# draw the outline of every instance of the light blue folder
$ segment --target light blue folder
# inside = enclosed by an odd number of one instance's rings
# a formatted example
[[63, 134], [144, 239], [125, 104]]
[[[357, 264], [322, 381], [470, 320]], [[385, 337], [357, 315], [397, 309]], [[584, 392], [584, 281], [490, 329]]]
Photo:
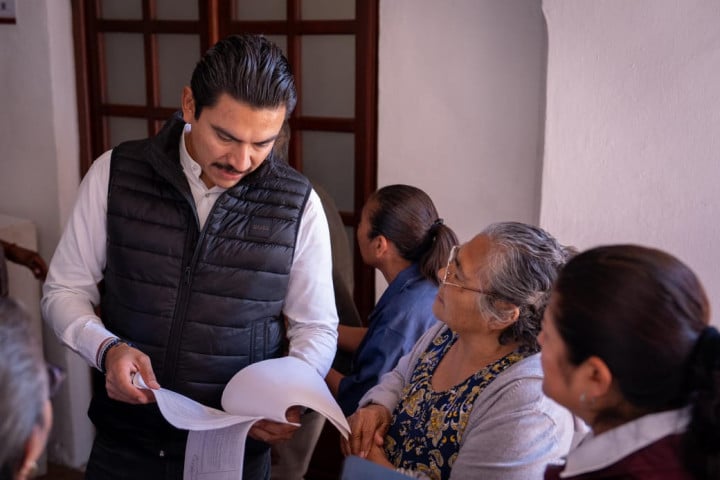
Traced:
[[396, 471], [376, 464], [368, 460], [355, 456], [347, 456], [344, 461], [341, 476], [341, 480], [405, 480], [412, 478]]

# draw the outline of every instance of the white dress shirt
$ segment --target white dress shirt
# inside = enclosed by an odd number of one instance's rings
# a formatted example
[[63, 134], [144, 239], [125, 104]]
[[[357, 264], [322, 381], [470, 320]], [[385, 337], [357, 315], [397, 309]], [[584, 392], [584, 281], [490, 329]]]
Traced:
[[631, 454], [669, 435], [685, 432], [690, 420], [690, 408], [684, 408], [646, 415], [595, 436], [590, 433], [581, 441], [579, 445], [568, 454], [564, 470], [559, 474], [560, 478], [576, 476], [589, 472], [600, 470], [616, 463]]
[[[78, 198], [50, 264], [41, 302], [43, 315], [63, 343], [81, 355], [91, 365], [98, 368], [96, 356], [99, 347], [104, 340], [115, 335], [107, 329], [93, 311], [100, 299], [97, 283], [103, 278], [103, 271], [106, 264], [106, 220], [111, 151], [107, 151], [94, 162], [79, 187]], [[326, 218], [319, 197], [313, 189], [302, 214], [283, 312], [288, 319], [288, 334], [291, 355], [306, 361], [324, 377], [330, 368], [336, 351], [338, 319], [334, 299], [330, 237]], [[208, 189], [200, 178], [201, 168], [188, 154], [183, 133], [179, 144], [181, 164], [192, 191], [202, 228], [215, 201], [226, 190], [216, 186]]]

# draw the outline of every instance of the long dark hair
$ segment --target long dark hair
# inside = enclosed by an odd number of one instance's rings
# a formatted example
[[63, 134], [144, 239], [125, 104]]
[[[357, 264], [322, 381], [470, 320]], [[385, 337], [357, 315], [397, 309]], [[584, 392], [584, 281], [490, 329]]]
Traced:
[[382, 235], [394, 243], [402, 258], [414, 263], [418, 263], [423, 276], [438, 285], [437, 271], [445, 265], [451, 249], [458, 243], [456, 234], [439, 217], [431, 198], [422, 190], [410, 185], [397, 184], [383, 187], [372, 194], [367, 203], [369, 207], [370, 239]]
[[[571, 260], [561, 272], [555, 287], [554, 321], [567, 349], [569, 362], [578, 365], [590, 356], [597, 356], [606, 363], [623, 398], [629, 403], [634, 416], [674, 409], [690, 404], [693, 408], [692, 420], [684, 437], [685, 459], [688, 469], [700, 479], [720, 479], [720, 334], [709, 324], [709, 304], [702, 285], [692, 271], [675, 257], [659, 250], [631, 245], [617, 245], [590, 249]], [[603, 418], [624, 421], [633, 420], [616, 407], [599, 413]]]

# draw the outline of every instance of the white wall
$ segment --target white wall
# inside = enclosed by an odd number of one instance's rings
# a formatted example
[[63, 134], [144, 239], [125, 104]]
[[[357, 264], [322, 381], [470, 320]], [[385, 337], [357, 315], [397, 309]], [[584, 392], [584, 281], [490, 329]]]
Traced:
[[562, 239], [583, 248], [606, 243], [633, 242], [666, 249], [688, 263], [700, 277], [714, 306], [720, 297], [720, 255], [716, 246], [720, 235], [720, 198], [718, 184], [720, 174], [720, 3], [715, 0], [544, 0], [543, 5], [549, 32], [545, 158], [542, 194], [541, 225]]
[[3, 173], [0, 177], [0, 203], [3, 213], [32, 220], [41, 232], [40, 249], [53, 242], [47, 236], [53, 213], [52, 209], [48, 209], [46, 199], [55, 202], [57, 168], [48, 159], [55, 159], [53, 121], [47, 21], [47, 8], [44, 2], [31, 0], [26, 2], [16, 2], [17, 25], [0, 25], [0, 63], [2, 67], [0, 71], [5, 114], [0, 116], [0, 142], [3, 152], [1, 158]]
[[[16, 0], [16, 25], [0, 25], [0, 87], [3, 93], [3, 114], [0, 118], [0, 143], [2, 150], [0, 161], [0, 213], [31, 220], [38, 229], [38, 249], [45, 259], [50, 259], [60, 235], [68, 210], [71, 206], [79, 180], [78, 139], [70, 0]], [[46, 356], [68, 370], [67, 385], [54, 401], [56, 416], [54, 431], [49, 443], [50, 457], [71, 465], [80, 465], [86, 460], [93, 431], [86, 414], [89, 385], [88, 367], [78, 357], [60, 346], [52, 333], [45, 331]]]
[[378, 187], [394, 183], [409, 183], [424, 189], [434, 201], [441, 215], [463, 241], [468, 240], [489, 223], [502, 220], [516, 220], [537, 224], [539, 217], [545, 84], [546, 35], [540, 0], [380, 0], [379, 51]]

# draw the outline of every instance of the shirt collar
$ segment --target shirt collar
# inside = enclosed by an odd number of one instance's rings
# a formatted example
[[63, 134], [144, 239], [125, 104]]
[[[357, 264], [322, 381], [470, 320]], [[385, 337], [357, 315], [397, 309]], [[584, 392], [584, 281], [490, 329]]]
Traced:
[[388, 286], [377, 303], [375, 310], [378, 310], [391, 301], [394, 296], [405, 289], [410, 284], [423, 278], [422, 274], [417, 263], [413, 263], [400, 272], [392, 282]]
[[625, 457], [669, 435], [684, 432], [690, 420], [690, 408], [685, 408], [646, 415], [596, 436], [588, 434], [576, 448], [569, 453], [565, 468], [560, 474], [560, 478], [570, 477], [602, 469], [616, 463]]

